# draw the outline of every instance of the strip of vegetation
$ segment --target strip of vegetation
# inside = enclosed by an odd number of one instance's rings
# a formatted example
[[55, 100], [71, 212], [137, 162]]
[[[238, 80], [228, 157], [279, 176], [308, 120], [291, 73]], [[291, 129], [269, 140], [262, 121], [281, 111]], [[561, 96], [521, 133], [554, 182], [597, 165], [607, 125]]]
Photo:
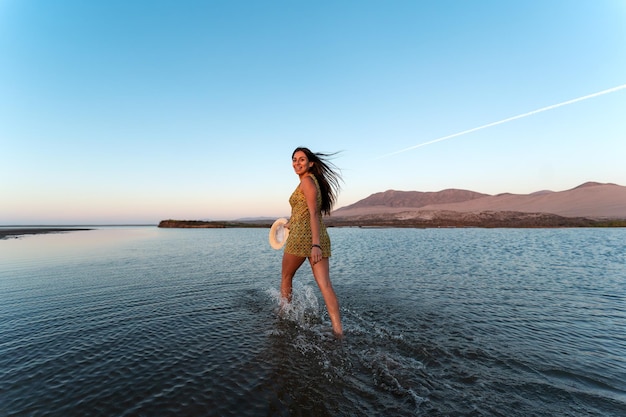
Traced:
[[[591, 227], [626, 227], [626, 219], [595, 219], [576, 217], [565, 217], [542, 213], [496, 212], [485, 212], [476, 214], [457, 213], [444, 215], [428, 219], [420, 218], [409, 218], [401, 219], [385, 216], [349, 217], [328, 217], [323, 219], [328, 227], [377, 227], [400, 228], [465, 228], [469, 227], [482, 228], [568, 228]], [[157, 227], [164, 228], [270, 228], [272, 222], [268, 220], [252, 221], [216, 221], [174, 220], [162, 220]]]
[[157, 227], [162, 228], [267, 228], [271, 226], [271, 224], [264, 222], [250, 222], [228, 221], [208, 221], [186, 220], [170, 220], [162, 220]]
[[343, 227], [394, 227], [417, 228], [438, 228], [442, 227], [459, 228], [467, 227], [488, 228], [567, 228], [590, 227], [626, 227], [626, 219], [595, 219], [579, 217], [566, 217], [545, 213], [495, 212], [467, 213], [447, 212], [439, 212], [427, 218], [419, 217], [402, 218], [386, 215], [373, 215], [360, 217], [330, 218], [325, 221], [328, 226]]
[[609, 220], [600, 220], [591, 226], [593, 227], [626, 227], [626, 219], [613, 219]]

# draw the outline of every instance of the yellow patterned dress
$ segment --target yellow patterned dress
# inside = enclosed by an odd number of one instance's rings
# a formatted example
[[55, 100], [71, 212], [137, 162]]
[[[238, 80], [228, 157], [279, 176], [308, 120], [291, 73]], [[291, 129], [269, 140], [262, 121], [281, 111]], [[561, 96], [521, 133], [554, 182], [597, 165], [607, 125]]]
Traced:
[[[307, 205], [305, 196], [299, 185], [288, 199], [292, 209], [289, 224], [289, 234], [285, 246], [285, 252], [291, 254], [302, 257], [310, 257], [312, 246], [312, 235], [309, 210]], [[310, 176], [316, 185], [317, 193], [317, 208], [320, 221], [320, 243], [323, 257], [331, 257], [331, 242], [325, 226], [322, 219], [321, 210], [322, 199], [320, 187], [316, 178], [311, 173]]]

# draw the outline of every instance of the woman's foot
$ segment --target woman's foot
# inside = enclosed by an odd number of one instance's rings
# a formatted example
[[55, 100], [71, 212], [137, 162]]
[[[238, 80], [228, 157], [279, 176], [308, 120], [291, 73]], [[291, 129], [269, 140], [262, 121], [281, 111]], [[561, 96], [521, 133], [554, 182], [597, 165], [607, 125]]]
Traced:
[[342, 329], [340, 328], [337, 330], [333, 328], [333, 335], [338, 339], [342, 339], [344, 338], [344, 334]]

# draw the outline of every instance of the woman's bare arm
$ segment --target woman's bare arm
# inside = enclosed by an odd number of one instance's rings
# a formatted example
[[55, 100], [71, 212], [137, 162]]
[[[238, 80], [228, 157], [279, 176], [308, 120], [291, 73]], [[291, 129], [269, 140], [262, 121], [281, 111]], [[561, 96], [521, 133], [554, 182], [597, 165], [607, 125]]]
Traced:
[[320, 245], [320, 220], [317, 205], [317, 188], [314, 181], [310, 176], [307, 176], [302, 179], [300, 186], [303, 193], [304, 193], [310, 217], [312, 237], [312, 244]]

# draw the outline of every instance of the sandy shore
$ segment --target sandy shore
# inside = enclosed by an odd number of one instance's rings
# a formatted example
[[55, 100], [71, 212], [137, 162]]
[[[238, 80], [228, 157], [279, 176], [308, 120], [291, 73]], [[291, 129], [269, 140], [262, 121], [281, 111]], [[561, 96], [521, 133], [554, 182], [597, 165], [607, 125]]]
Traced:
[[93, 229], [81, 228], [49, 228], [43, 227], [37, 228], [33, 227], [31, 228], [0, 228], [0, 239], [5, 239], [11, 237], [18, 237], [24, 235], [39, 234], [54, 233], [74, 231], [82, 231], [91, 230]]

